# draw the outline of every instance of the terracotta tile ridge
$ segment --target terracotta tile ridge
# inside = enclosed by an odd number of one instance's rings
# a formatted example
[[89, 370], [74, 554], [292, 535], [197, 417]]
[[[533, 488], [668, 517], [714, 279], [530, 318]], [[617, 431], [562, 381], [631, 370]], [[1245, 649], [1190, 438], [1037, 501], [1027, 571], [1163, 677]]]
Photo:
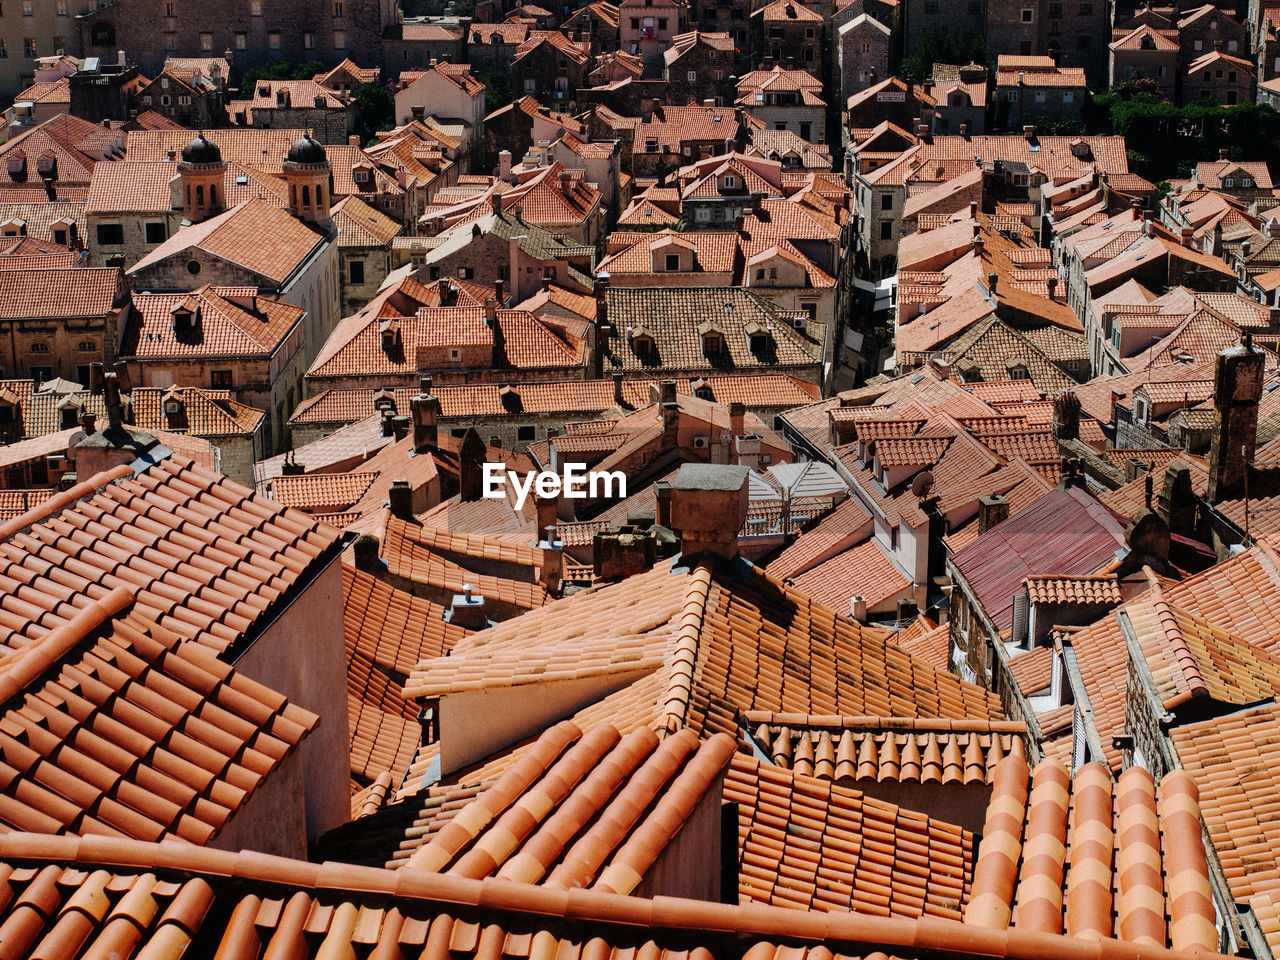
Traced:
[[24, 690], [37, 678], [47, 671], [88, 635], [119, 614], [133, 603], [133, 594], [126, 587], [116, 587], [99, 600], [92, 602], [69, 621], [54, 628], [34, 643], [23, 648], [4, 664], [3, 673], [0, 677], [0, 704], [5, 703]]
[[22, 531], [59, 512], [66, 507], [96, 492], [99, 488], [128, 476], [133, 476], [134, 472], [130, 466], [122, 464], [107, 471], [102, 472], [57, 494], [23, 514], [5, 523], [0, 525], [0, 541], [7, 540]]
[[524, 754], [521, 759], [487, 789], [465, 807], [436, 834], [430, 842], [416, 850], [404, 867], [431, 872], [442, 872], [464, 847], [471, 843], [501, 814], [529, 789], [563, 752], [572, 743], [581, 737], [583, 731], [567, 719], [547, 730]]
[[1117, 823], [1115, 872], [1119, 880], [1118, 911], [1118, 934], [1123, 941], [1163, 947], [1167, 938], [1163, 881], [1161, 870], [1159, 826], [1156, 810], [1154, 781], [1150, 773], [1141, 767], [1131, 766], [1121, 774], [1116, 792]]
[[719, 733], [703, 743], [678, 777], [663, 793], [655, 806], [645, 817], [641, 825], [630, 837], [595, 883], [593, 889], [629, 895], [640, 884], [644, 876], [691, 815], [714, 781], [720, 776], [737, 749], [736, 738], [726, 733]]
[[1164, 861], [1170, 917], [1169, 932], [1173, 950], [1212, 952], [1216, 948], [1217, 935], [1214, 923], [1215, 912], [1208, 875], [1207, 859], [1204, 847], [1197, 788], [1193, 779], [1183, 770], [1174, 770], [1164, 776], [1159, 787], [1159, 815], [1164, 844]]
[[1085, 765], [1076, 772], [1073, 786], [1071, 835], [1072, 839], [1071, 859], [1066, 894], [1066, 934], [1072, 938], [1104, 939], [1112, 936], [1113, 885], [1112, 868], [1114, 845], [1113, 816], [1113, 784], [1109, 768], [1096, 761]]
[[970, 899], [965, 909], [963, 921], [966, 926], [981, 926], [1006, 931], [1009, 926], [1018, 864], [1021, 856], [1023, 827], [1026, 809], [1030, 771], [1024, 758], [1011, 755], [1000, 762], [995, 768], [991, 798], [988, 804], [981, 843], [975, 863]]
[[613, 797], [594, 824], [570, 849], [546, 881], [546, 886], [562, 889], [582, 888], [590, 883], [611, 852], [616, 849], [686, 760], [698, 748], [698, 736], [687, 727], [668, 736], [630, 778], [625, 787]]
[[[491, 919], [504, 913], [580, 923], [597, 935], [611, 927], [697, 933], [793, 943], [858, 945], [863, 956], [876, 949], [906, 956], [918, 952], [960, 958], [983, 956], [1013, 960], [1036, 960], [1079, 953], [1081, 942], [1015, 930], [988, 930], [941, 918], [906, 919], [840, 911], [803, 911], [761, 904], [729, 905], [662, 896], [648, 899], [578, 889], [562, 890], [492, 878], [480, 881], [411, 870], [391, 870], [333, 862], [314, 864], [251, 851], [230, 852], [173, 840], [155, 843], [98, 835], [51, 835], [14, 832], [0, 835], [0, 859], [47, 866], [53, 884], [62, 872], [55, 864], [94, 869], [100, 867], [142, 873], [174, 872], [182, 875], [295, 888], [438, 903], [443, 915], [462, 909], [483, 910]], [[1206, 952], [1193, 954], [1104, 939], [1089, 943], [1087, 953], [1098, 960], [1209, 960], [1222, 955]], [[771, 943], [757, 943], [747, 955], [774, 957], [777, 948]], [[236, 909], [240, 922], [227, 926], [241, 931], [256, 911]]]
[[1035, 767], [1029, 801], [1018, 902], [1013, 919], [1015, 926], [1042, 933], [1061, 934], [1063, 919], [1063, 881], [1066, 858], [1066, 832], [1069, 801], [1070, 776], [1061, 762], [1053, 758], [1046, 758]]
[[705, 560], [692, 572], [670, 658], [670, 676], [662, 714], [658, 719], [656, 726], [660, 736], [682, 729], [686, 721], [698, 652], [699, 640], [708, 602], [712, 575], [711, 563]]
[[929, 732], [1022, 734], [1027, 731], [1024, 721], [971, 718], [957, 719], [935, 718], [827, 715], [761, 711], [746, 711], [742, 716], [752, 727], [758, 725], [879, 731], [883, 730]]

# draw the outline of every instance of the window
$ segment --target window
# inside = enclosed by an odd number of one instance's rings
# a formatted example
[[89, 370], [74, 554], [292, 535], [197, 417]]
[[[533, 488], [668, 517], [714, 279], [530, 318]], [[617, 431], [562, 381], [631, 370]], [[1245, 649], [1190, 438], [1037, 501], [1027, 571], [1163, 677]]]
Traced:
[[1080, 33], [1077, 38], [1077, 50], [1087, 50], [1091, 48], [1092, 44], [1092, 37], [1090, 34]]
[[211, 52], [213, 49], [213, 35], [209, 32], [202, 32], [200, 35], [200, 47], [203, 52]]
[[362, 285], [365, 281], [365, 265], [363, 261], [357, 260], [352, 260], [349, 264], [349, 282], [353, 285]]
[[34, 4], [33, 0], [22, 0], [22, 15], [25, 17], [30, 17], [34, 16]]
[[1023, 56], [1027, 56], [1031, 55], [1031, 40], [1022, 40], [1020, 43], [1020, 54]]
[[521, 426], [517, 428], [517, 440], [523, 442], [530, 442], [536, 439], [536, 428], [532, 426]]
[[78, 412], [76, 407], [71, 406], [62, 408], [59, 412], [60, 416], [60, 425], [61, 429], [70, 429], [76, 427], [78, 420]]
[[44, 366], [29, 366], [30, 378], [38, 384], [53, 379], [53, 371], [52, 367]]
[[99, 224], [96, 231], [98, 244], [103, 246], [120, 245], [124, 243], [123, 228], [121, 224]]
[[268, 46], [270, 50], [275, 51], [280, 50], [280, 33], [277, 31], [272, 31], [268, 33]]
[[698, 77], [697, 71], [689, 70], [691, 71], [687, 71], [687, 81], [691, 83], [695, 83], [697, 81]]
[[1037, 90], [1035, 93], [1035, 103], [1044, 103], [1046, 100], [1046, 92], [1043, 90]]
[[[969, 14], [975, 16], [980, 16], [982, 13], [982, 5], [981, 0], [970, 0], [968, 7]], [[870, 44], [864, 44], [864, 48], [869, 48]], [[869, 50], [864, 50], [864, 52], [869, 52]]]
[[233, 386], [232, 370], [212, 370], [210, 374], [211, 387], [215, 389], [228, 389]]
[[178, 100], [178, 104], [181, 106], [191, 106], [191, 97], [188, 95], [179, 95]]
[[526, 94], [537, 94], [537, 81], [535, 77], [530, 77], [524, 79], [524, 90]]
[[1079, 6], [1079, 16], [1084, 17], [1093, 16], [1093, 3], [1081, 3]]
[[1236, 82], [1237, 75], [1235, 71], [1229, 71], [1228, 76], [1228, 82], [1232, 83]]
[[339, 18], [343, 17], [343, 4], [340, 0], [336, 0], [333, 4], [333, 15], [335, 18]]
[[193, 276], [198, 275], [202, 269], [202, 265], [197, 259], [192, 259], [187, 262], [186, 266], [187, 272]]
[[891, 193], [883, 193], [880, 198], [880, 209], [883, 211], [891, 211], [893, 208], [893, 197]]
[[1065, 104], [1073, 103], [1074, 97], [1074, 93], [1071, 91], [1064, 91], [1062, 94], [1062, 103]]
[[464, 266], [457, 268], [457, 275], [459, 279], [471, 279], [473, 275], [473, 268]]
[[1009, 89], [1006, 96], [1008, 102], [1016, 102], [1018, 98], [1018, 93], [1016, 89]]
[[1238, 48], [1238, 41], [1234, 40], [1229, 40], [1227, 43], [1227, 48], [1229, 52], [1237, 52]]
[[165, 37], [165, 45], [166, 51], [172, 52], [176, 50], [176, 35], [170, 31]]
[[250, 0], [250, 15], [256, 17], [262, 16], [262, 5], [261, 0]]
[[236, 50], [242, 51], [247, 48], [247, 36], [245, 32], [241, 31], [237, 31], [234, 35], [234, 45]]
[[638, 17], [632, 17], [630, 20], [630, 24], [632, 29], [638, 30], [640, 26], [640, 21]]
[[880, 223], [880, 239], [884, 240], [888, 240], [892, 238], [892, 222], [887, 221]]
[[814, 28], [810, 27], [805, 29], [805, 38], [811, 40], [815, 38], [815, 32]]
[[165, 16], [168, 18], [172, 18], [176, 16], [176, 3], [171, 0], [165, 3]]
[[172, 97], [166, 94], [161, 96], [161, 103], [163, 106], [167, 106], [171, 105], [172, 101]]
[[24, 56], [29, 59], [35, 58], [37, 54], [36, 40], [33, 38], [24, 38]]
[[1203, 47], [1203, 41], [1198, 39], [1193, 41], [1193, 49], [1196, 51], [1201, 51]]
[[1050, 3], [1048, 14], [1051, 19], [1060, 19], [1062, 15], [1062, 7], [1061, 3]]
[[699, 208], [696, 212], [696, 220], [699, 222], [708, 222], [710, 218], [710, 211], [706, 208]]
[[1029, 23], [1033, 22], [1033, 16], [1034, 12], [1032, 8], [1022, 8], [1021, 17], [1023, 23]]
[[56, 15], [64, 17], [69, 16], [69, 5], [68, 0], [57, 0], [56, 5]]
[[303, 48], [309, 50], [314, 49], [314, 33], [310, 31], [304, 31], [303, 36]]
[[665, 254], [665, 270], [669, 272], [678, 272], [680, 269], [680, 259], [679, 254]]
[[658, 18], [658, 30], [666, 30], [668, 26], [668, 18]]
[[77, 349], [81, 352], [94, 352], [98, 349], [96, 343], [91, 340], [83, 340], [78, 343]]
[[67, 245], [67, 232], [64, 227], [63, 229], [55, 229], [53, 232], [54, 243], [63, 246]]
[[0, 59], [7, 59], [8, 56], [7, 51], [7, 43], [6, 38], [0, 37]]
[[736, 177], [732, 175], [726, 175], [723, 179], [723, 185], [725, 189], [735, 189], [737, 186]]
[[144, 227], [145, 231], [145, 239], [147, 244], [158, 244], [163, 242], [166, 238], [166, 224], [163, 222], [147, 222]]
[[31, 343], [29, 350], [32, 354], [48, 354], [50, 350], [48, 343], [44, 341], [35, 341]]

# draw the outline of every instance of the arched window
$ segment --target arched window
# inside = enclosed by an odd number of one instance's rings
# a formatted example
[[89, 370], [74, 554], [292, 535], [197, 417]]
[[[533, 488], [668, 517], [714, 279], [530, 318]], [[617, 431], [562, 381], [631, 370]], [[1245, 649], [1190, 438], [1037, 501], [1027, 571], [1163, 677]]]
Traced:
[[196, 185], [196, 202], [197, 206], [202, 206], [204, 202], [204, 190], [203, 185]]
[[30, 346], [30, 352], [34, 354], [48, 354], [50, 350], [48, 343], [44, 341], [33, 341]]
[[211, 184], [209, 190], [209, 200], [211, 206], [217, 206], [217, 186]]
[[310, 187], [306, 185], [302, 185], [302, 205], [305, 207], [310, 205]]
[[95, 352], [98, 348], [94, 341], [90, 340], [83, 340], [78, 343], [77, 349], [81, 352]]

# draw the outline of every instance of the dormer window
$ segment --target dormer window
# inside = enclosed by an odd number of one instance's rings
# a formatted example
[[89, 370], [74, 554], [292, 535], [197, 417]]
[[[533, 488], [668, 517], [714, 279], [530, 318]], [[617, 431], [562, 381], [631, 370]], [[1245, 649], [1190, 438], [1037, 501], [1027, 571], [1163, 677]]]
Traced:
[[724, 350], [724, 343], [723, 334], [713, 331], [702, 334], [702, 347], [704, 355], [709, 357], [721, 355]]
[[368, 183], [371, 179], [371, 170], [366, 166], [358, 166], [353, 169], [353, 180], [357, 183]]
[[665, 255], [665, 271], [670, 272], [679, 272], [681, 267], [679, 254], [669, 253]]
[[26, 179], [26, 155], [21, 151], [16, 151], [6, 159], [6, 167], [9, 177], [13, 180], [18, 181], [22, 181]]
[[724, 189], [736, 189], [737, 185], [737, 180], [735, 175], [725, 175], [723, 179], [723, 185]]
[[1223, 179], [1223, 187], [1230, 188], [1234, 186], [1234, 178], [1228, 177]]
[[651, 337], [645, 334], [632, 336], [632, 347], [635, 354], [639, 357], [646, 358], [652, 355], [653, 351], [653, 341]]

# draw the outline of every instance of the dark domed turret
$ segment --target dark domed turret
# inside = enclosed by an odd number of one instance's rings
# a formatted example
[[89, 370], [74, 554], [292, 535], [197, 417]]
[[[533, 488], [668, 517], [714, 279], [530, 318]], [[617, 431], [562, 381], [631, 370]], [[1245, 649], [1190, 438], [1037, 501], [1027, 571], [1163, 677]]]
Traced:
[[220, 150], [216, 144], [206, 138], [202, 132], [197, 137], [188, 143], [182, 150], [181, 158], [183, 162], [195, 164], [216, 164], [222, 162]]
[[289, 150], [286, 159], [290, 162], [300, 164], [321, 164], [327, 162], [327, 154], [322, 144], [310, 136], [304, 136], [293, 144]]

